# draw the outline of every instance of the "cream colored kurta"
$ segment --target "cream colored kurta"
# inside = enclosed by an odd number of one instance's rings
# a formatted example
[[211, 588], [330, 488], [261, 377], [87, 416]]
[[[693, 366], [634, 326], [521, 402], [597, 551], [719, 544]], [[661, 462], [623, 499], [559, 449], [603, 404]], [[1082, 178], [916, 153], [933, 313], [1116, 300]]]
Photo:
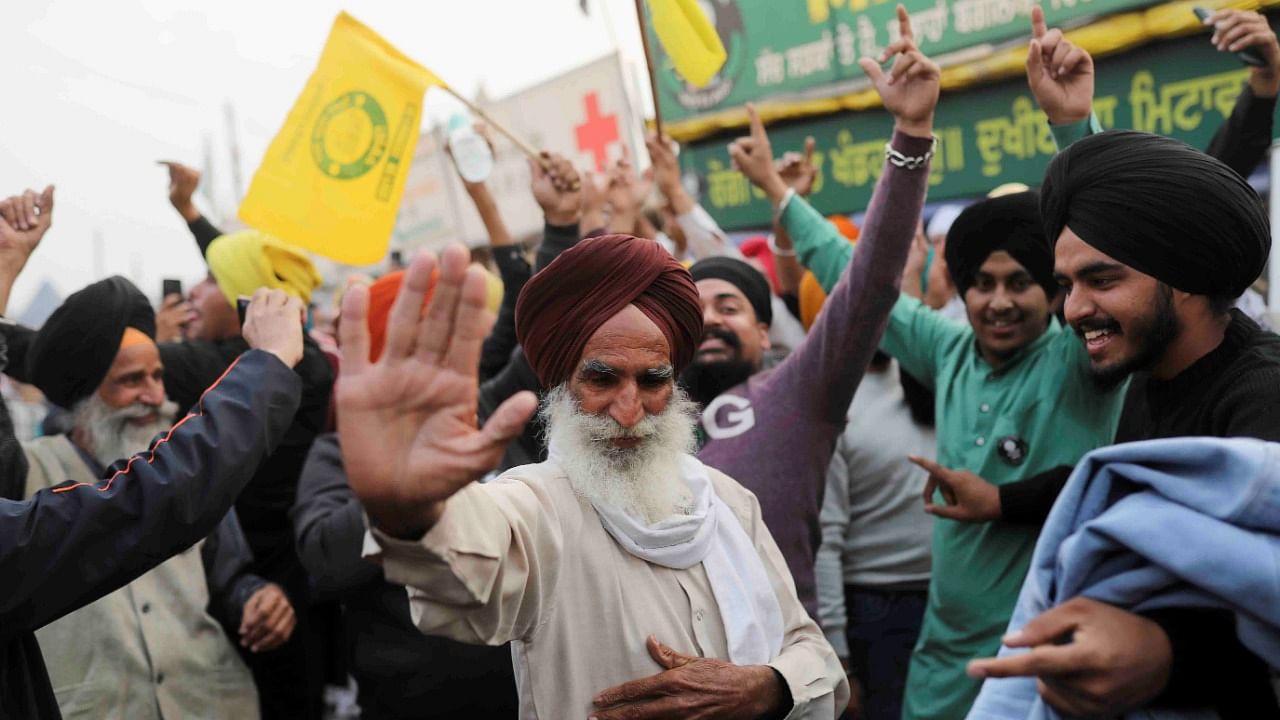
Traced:
[[[252, 676], [217, 621], [207, 611], [209, 592], [199, 544], [168, 560], [122, 588], [35, 631], [64, 719], [124, 720], [197, 719], [253, 720], [259, 717], [258, 699]], [[29, 465], [26, 496], [66, 480], [92, 483], [97, 480], [66, 436], [50, 436], [23, 445]]]
[[[724, 626], [703, 566], [678, 571], [649, 563], [627, 553], [608, 535], [590, 504], [575, 494], [556, 461], [512, 469], [491, 484], [472, 484], [450, 498], [440, 522], [418, 542], [398, 541], [374, 530], [366, 540], [366, 555], [381, 557], [388, 581], [408, 586], [413, 619], [421, 631], [465, 642], [497, 645], [511, 640], [522, 718], [548, 720], [587, 718], [594, 708], [590, 700], [600, 691], [662, 671], [645, 650], [648, 634], [686, 655], [728, 657]], [[725, 475], [707, 467], [716, 492], [738, 517], [761, 557], [781, 606], [785, 630], [781, 653], [769, 663], [785, 679], [795, 704], [789, 718], [834, 718], [848, 700], [848, 685], [835, 653], [800, 604], [784, 560], [764, 524], [756, 497]]]

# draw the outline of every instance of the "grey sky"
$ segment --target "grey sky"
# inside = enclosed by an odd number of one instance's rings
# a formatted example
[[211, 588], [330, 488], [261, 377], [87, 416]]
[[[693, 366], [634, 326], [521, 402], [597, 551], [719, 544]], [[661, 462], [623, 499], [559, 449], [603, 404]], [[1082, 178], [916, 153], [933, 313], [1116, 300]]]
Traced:
[[[632, 0], [591, 0], [591, 16], [583, 16], [577, 0], [296, 0], [124, 0], [112, 2], [55, 0], [31, 3], [6, 2], [0, 34], [0, 55], [9, 69], [1, 103], [0, 194], [57, 184], [54, 226], [15, 287], [10, 313], [21, 311], [41, 282], [47, 279], [64, 295], [103, 275], [119, 273], [134, 279], [150, 297], [158, 295], [161, 277], [181, 277], [189, 285], [204, 269], [187, 231], [166, 200], [167, 174], [154, 161], [172, 158], [198, 166], [204, 163], [206, 137], [211, 143], [213, 193], [222, 211], [233, 213], [227, 103], [234, 105], [245, 185], [313, 67], [334, 16], [343, 8], [459, 89], [472, 93], [482, 85], [490, 96], [503, 96], [610, 52], [617, 37], [625, 62], [637, 67], [643, 62]], [[427, 96], [427, 117], [446, 117], [458, 107], [452, 99], [434, 90]], [[95, 257], [94, 233], [103, 237], [100, 267]]]

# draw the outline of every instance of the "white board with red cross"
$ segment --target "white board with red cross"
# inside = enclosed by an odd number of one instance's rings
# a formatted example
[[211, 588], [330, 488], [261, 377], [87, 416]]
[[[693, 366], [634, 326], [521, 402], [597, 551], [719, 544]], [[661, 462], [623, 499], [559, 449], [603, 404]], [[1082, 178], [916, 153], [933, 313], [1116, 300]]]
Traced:
[[[532, 145], [568, 156], [580, 170], [601, 174], [622, 155], [624, 146], [639, 166], [647, 166], [647, 158], [636, 158], [636, 151], [643, 153], [641, 121], [632, 110], [622, 70], [616, 55], [610, 55], [497, 101], [480, 102], [489, 114]], [[488, 242], [478, 216], [448, 163], [440, 144], [423, 137], [418, 148], [430, 148], [416, 156], [402, 204], [394, 246], [406, 250], [422, 246], [437, 248], [455, 239], [479, 246]], [[526, 156], [500, 134], [494, 133], [497, 162], [488, 183], [509, 230], [518, 238], [542, 231], [543, 217], [529, 190], [530, 180]]]

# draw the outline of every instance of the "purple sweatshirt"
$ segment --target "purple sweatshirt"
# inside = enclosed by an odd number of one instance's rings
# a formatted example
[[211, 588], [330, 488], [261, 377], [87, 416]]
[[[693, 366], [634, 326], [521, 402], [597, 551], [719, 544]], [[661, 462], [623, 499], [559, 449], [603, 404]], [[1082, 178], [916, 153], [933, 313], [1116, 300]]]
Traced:
[[[702, 426], [709, 440], [698, 454], [699, 459], [735, 479], [759, 497], [765, 523], [788, 562], [800, 599], [812, 617], [818, 617], [814, 565], [821, 538], [819, 518], [828, 466], [856, 389], [885, 329], [890, 311], [899, 296], [902, 272], [925, 199], [929, 169], [906, 170], [886, 163], [868, 209], [857, 250], [804, 342], [778, 367], [759, 373], [709, 403], [702, 414]], [[895, 132], [892, 145], [906, 156], [919, 156], [929, 151], [932, 141]]]

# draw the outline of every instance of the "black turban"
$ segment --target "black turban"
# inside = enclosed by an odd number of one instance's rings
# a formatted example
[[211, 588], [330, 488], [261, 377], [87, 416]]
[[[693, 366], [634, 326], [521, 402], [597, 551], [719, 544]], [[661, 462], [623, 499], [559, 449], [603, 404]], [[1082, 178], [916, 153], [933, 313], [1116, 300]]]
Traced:
[[554, 388], [570, 378], [589, 339], [603, 324], [632, 303], [656, 324], [668, 341], [673, 366], [678, 373], [690, 362], [702, 333], [702, 314], [697, 290], [687, 270], [656, 242], [631, 236], [614, 234], [585, 239], [560, 255], [525, 284], [517, 301], [515, 316], [517, 338], [542, 387]]
[[945, 257], [950, 275], [962, 298], [972, 285], [981, 266], [993, 252], [1005, 251], [1023, 266], [1051, 300], [1059, 290], [1053, 275], [1053, 249], [1045, 237], [1040, 211], [1040, 198], [1036, 192], [1021, 192], [979, 201], [965, 208], [954, 221], [947, 233]]
[[772, 320], [771, 289], [767, 279], [759, 270], [744, 261], [724, 256], [711, 256], [696, 262], [690, 268], [690, 272], [695, 282], [705, 279], [719, 279], [730, 283], [740, 290], [752, 306], [759, 321], [770, 326]]
[[1160, 136], [1130, 131], [1111, 131], [1080, 140], [1057, 155], [1048, 168], [1042, 188], [1042, 208], [1046, 235], [1054, 244], [1065, 227], [1099, 251], [1174, 288], [1192, 294], [1237, 297], [1261, 274], [1271, 245], [1269, 221], [1255, 192], [1240, 176], [1223, 163], [1179, 141]]
[[94, 393], [105, 378], [118, 353], [126, 329], [131, 327], [155, 338], [155, 313], [147, 299], [132, 283], [119, 275], [94, 283], [71, 295], [48, 319], [34, 337], [27, 355], [27, 368], [30, 379], [53, 403], [67, 409]]

